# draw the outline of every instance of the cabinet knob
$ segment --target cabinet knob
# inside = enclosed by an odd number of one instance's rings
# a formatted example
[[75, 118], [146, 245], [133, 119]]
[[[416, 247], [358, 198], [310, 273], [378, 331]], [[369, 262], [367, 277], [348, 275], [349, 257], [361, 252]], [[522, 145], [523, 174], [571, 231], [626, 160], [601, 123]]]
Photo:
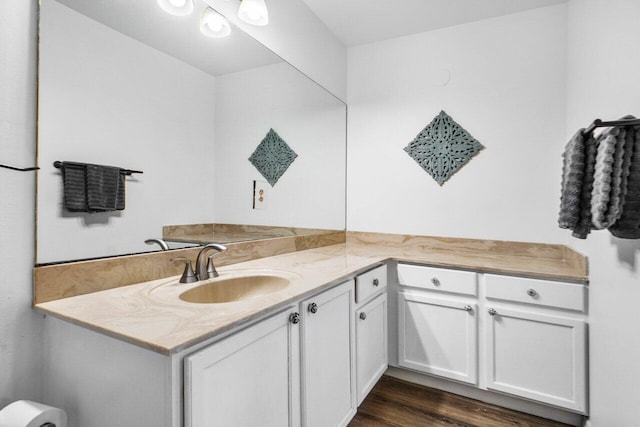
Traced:
[[318, 307], [316, 303], [311, 303], [308, 307], [308, 311], [313, 314], [317, 313], [318, 309]]
[[532, 288], [531, 288], [527, 290], [527, 294], [531, 297], [535, 297], [537, 294], [536, 290]]
[[379, 286], [379, 279], [375, 278], [374, 280], [373, 278], [373, 285], [375, 286]]
[[432, 284], [436, 286], [439, 286], [441, 282], [440, 281], [437, 277], [432, 277], [431, 280]]
[[366, 313], [362, 312], [361, 312], [359, 316], [360, 319], [362, 320], [366, 320], [367, 316]]
[[491, 308], [489, 309], [488, 310], [488, 314], [492, 316], [496, 315], [497, 313], [497, 311], [495, 309]]
[[289, 321], [294, 324], [298, 324], [300, 321], [300, 314], [296, 312], [292, 313], [291, 313], [289, 317]]
[[464, 308], [465, 311], [470, 312], [473, 310], [472, 306], [468, 305], [467, 304]]

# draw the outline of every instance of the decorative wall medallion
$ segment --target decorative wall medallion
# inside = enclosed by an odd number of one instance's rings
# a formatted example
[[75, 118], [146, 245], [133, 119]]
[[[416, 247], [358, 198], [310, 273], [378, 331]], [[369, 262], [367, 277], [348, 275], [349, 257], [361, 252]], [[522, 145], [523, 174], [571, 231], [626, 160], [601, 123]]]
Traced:
[[250, 157], [249, 160], [269, 183], [273, 187], [275, 184], [298, 156], [280, 136], [271, 128], [265, 137], [258, 146]]
[[416, 137], [416, 138], [403, 149], [441, 186], [456, 172], [481, 150], [485, 147], [474, 138], [448, 115], [442, 110]]

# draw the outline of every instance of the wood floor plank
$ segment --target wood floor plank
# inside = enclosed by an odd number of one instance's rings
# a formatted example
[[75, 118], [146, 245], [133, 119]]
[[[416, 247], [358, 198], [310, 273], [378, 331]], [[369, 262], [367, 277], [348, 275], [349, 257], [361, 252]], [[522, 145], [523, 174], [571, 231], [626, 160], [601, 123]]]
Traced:
[[460, 427], [569, 427], [564, 424], [519, 412], [491, 405], [475, 400], [407, 382], [384, 375], [359, 408], [357, 414], [348, 426], [353, 427], [406, 427], [411, 426]]

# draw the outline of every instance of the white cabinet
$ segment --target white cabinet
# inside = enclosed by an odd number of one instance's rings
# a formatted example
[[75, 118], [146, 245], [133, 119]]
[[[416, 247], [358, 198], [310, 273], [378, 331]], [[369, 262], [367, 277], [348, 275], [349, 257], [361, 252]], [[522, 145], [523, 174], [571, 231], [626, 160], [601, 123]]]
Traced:
[[487, 388], [582, 412], [586, 412], [586, 325], [584, 321], [565, 317], [504, 308], [489, 308], [486, 314], [487, 366]]
[[477, 384], [477, 366], [478, 362], [477, 351], [477, 304], [451, 299], [442, 299], [414, 293], [400, 292], [398, 296], [399, 354], [399, 366], [471, 384]]
[[276, 427], [300, 425], [299, 332], [299, 324], [291, 321], [295, 310], [288, 310], [260, 322], [185, 358], [185, 423], [187, 427], [233, 426], [238, 427], [271, 426]]
[[585, 317], [582, 313], [586, 308], [586, 285], [517, 277], [486, 274], [487, 307], [485, 311], [485, 332], [487, 360], [486, 378], [487, 388], [565, 408], [581, 413], [586, 413], [587, 329]]
[[355, 284], [350, 281], [300, 302], [299, 310], [291, 309], [273, 316], [186, 357], [184, 364], [185, 402], [185, 427], [231, 426], [235, 427], [274, 426], [345, 426], [355, 414], [354, 330], [352, 305]]
[[302, 316], [301, 363], [302, 385], [302, 425], [308, 427], [345, 426], [355, 414], [356, 409], [355, 398], [354, 337], [352, 308], [354, 281], [350, 281], [310, 298], [301, 303], [300, 312]]
[[587, 305], [587, 289], [584, 284], [562, 282], [503, 275], [482, 274], [477, 287], [477, 273], [401, 264], [397, 267], [400, 290], [398, 297], [398, 366], [413, 370], [474, 385], [479, 388], [519, 397], [582, 414], [587, 414], [587, 326], [585, 313]]
[[388, 366], [387, 347], [387, 294], [383, 293], [355, 312], [356, 332], [356, 368], [357, 402], [359, 406], [384, 373]]

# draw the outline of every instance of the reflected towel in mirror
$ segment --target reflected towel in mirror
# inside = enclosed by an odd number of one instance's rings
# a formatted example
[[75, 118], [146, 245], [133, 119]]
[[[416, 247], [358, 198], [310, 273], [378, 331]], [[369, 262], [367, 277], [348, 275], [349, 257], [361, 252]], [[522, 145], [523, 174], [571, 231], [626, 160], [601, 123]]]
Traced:
[[106, 212], [125, 209], [125, 175], [121, 173], [122, 169], [117, 167], [71, 162], [62, 162], [62, 169], [64, 189], [64, 205], [67, 210], [73, 212]]

